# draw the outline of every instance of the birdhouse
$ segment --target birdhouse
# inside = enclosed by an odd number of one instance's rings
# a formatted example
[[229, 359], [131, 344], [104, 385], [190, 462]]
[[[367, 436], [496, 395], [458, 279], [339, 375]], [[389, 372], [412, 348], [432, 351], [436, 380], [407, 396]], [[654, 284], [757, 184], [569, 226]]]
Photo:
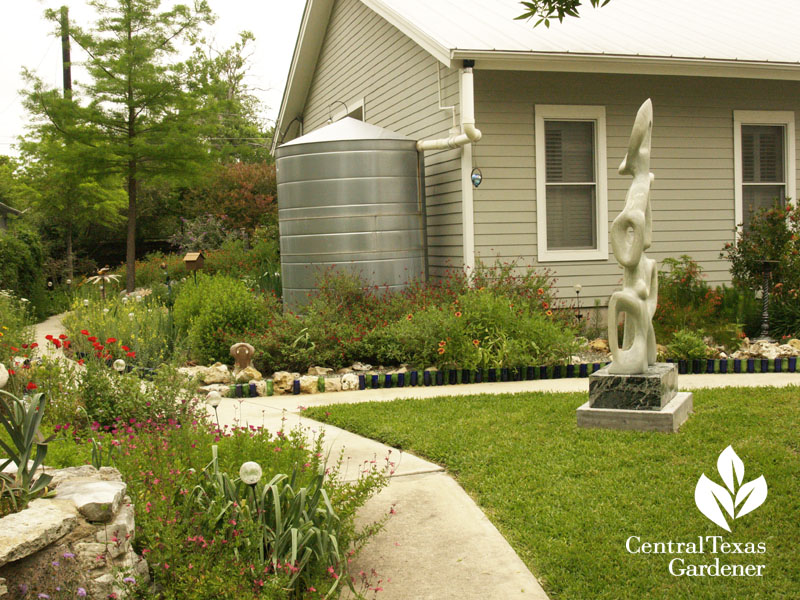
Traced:
[[191, 252], [186, 254], [183, 260], [188, 271], [195, 271], [199, 270], [203, 268], [204, 261], [204, 257], [202, 252]]

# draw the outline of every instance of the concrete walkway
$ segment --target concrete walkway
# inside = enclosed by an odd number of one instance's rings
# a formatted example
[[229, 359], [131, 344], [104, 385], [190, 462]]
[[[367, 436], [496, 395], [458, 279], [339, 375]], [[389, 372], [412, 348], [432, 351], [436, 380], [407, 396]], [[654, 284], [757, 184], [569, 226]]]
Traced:
[[[354, 571], [375, 569], [382, 578], [380, 598], [388, 600], [465, 598], [469, 599], [548, 598], [538, 582], [498, 531], [461, 487], [439, 466], [338, 428], [302, 417], [303, 407], [441, 396], [533, 392], [588, 392], [588, 378], [368, 390], [348, 392], [239, 399], [225, 398], [219, 408], [220, 424], [264, 425], [269, 431], [286, 430], [298, 425], [307, 428], [310, 435], [325, 431], [326, 446], [334, 460], [343, 448], [347, 468], [343, 470], [345, 478], [354, 479], [365, 462], [375, 460], [382, 463], [387, 456], [397, 465], [387, 487], [361, 510], [358, 519], [360, 525], [376, 521], [393, 508], [395, 512], [382, 532], [372, 540], [353, 564]], [[752, 387], [800, 385], [800, 373], [731, 375], [681, 375], [679, 381], [682, 390], [736, 386]]]
[[[394, 463], [394, 473], [388, 486], [360, 511], [357, 524], [364, 525], [379, 520], [390, 511], [394, 512], [382, 532], [374, 537], [351, 566], [351, 573], [375, 570], [378, 575], [371, 577], [371, 586], [383, 588], [378, 597], [387, 600], [505, 599], [524, 598], [547, 600], [547, 596], [538, 582], [499, 532], [461, 487], [438, 465], [335, 427], [302, 417], [303, 407], [409, 398], [430, 398], [440, 396], [533, 392], [588, 392], [588, 378], [368, 390], [320, 394], [239, 399], [224, 398], [218, 409], [220, 424], [263, 426], [271, 432], [288, 431], [300, 425], [311, 438], [324, 430], [326, 451], [334, 462], [342, 451], [344, 459], [342, 475], [352, 481], [370, 461]], [[800, 385], [800, 373], [777, 374], [705, 375], [681, 375], [679, 381], [681, 390], [735, 386], [754, 387]], [[37, 341], [47, 348], [45, 334], [59, 335], [62, 331], [59, 315], [37, 326]]]

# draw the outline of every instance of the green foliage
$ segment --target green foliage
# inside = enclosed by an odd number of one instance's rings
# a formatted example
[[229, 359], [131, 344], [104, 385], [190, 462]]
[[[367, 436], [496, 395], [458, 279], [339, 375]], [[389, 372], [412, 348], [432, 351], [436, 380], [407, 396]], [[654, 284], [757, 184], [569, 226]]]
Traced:
[[[27, 71], [26, 106], [34, 119], [60, 139], [80, 147], [86, 164], [93, 166], [93, 173], [122, 178], [128, 195], [127, 288], [132, 292], [134, 283], [137, 193], [142, 183], [154, 185], [167, 181], [172, 185], [188, 183], [211, 158], [203, 141], [204, 129], [214, 119], [198, 97], [188, 91], [177, 58], [180, 42], [196, 40], [201, 26], [212, 20], [207, 2], [196, 2], [193, 8], [177, 3], [167, 10], [160, 10], [161, 0], [93, 0], [89, 3], [97, 12], [99, 18], [90, 30], [73, 25], [70, 31], [72, 40], [85, 51], [87, 58], [83, 64], [88, 76], [87, 83], [65, 98]], [[45, 17], [56, 23], [60, 20], [59, 12], [48, 10]]]
[[707, 357], [707, 347], [703, 340], [702, 330], [699, 331], [686, 329], [682, 329], [674, 333], [671, 341], [667, 346], [667, 357], [677, 360], [681, 360], [702, 359]]
[[[533, 393], [463, 396], [362, 403], [312, 408], [304, 414], [416, 454], [444, 466], [476, 501], [543, 585], [548, 597], [561, 600], [636, 600], [657, 598], [707, 600], [730, 598], [788, 599], [797, 596], [796, 539], [800, 539], [800, 520], [796, 519], [800, 480], [798, 429], [800, 425], [800, 391], [796, 385], [785, 388], [759, 387], [694, 390], [694, 414], [676, 435], [576, 428], [574, 410], [586, 401], [585, 392], [572, 394]], [[629, 553], [624, 545], [629, 535], [641, 536], [641, 541], [696, 540], [698, 536], [719, 536], [722, 530], [695, 509], [694, 487], [702, 472], [721, 483], [715, 469], [720, 452], [730, 443], [745, 463], [745, 482], [763, 475], [769, 486], [769, 499], [755, 512], [735, 521], [731, 535], [734, 540], [766, 540], [766, 560], [754, 561], [754, 555], [683, 555], [687, 564], [707, 564], [719, 556], [720, 564], [767, 563], [768, 577], [673, 577], [667, 563], [677, 555]]]
[[190, 282], [182, 287], [176, 298], [174, 307], [175, 323], [178, 333], [188, 333], [191, 358], [205, 363], [217, 361], [229, 362], [230, 358], [226, 335], [242, 334], [260, 327], [279, 310], [275, 298], [253, 295], [242, 281], [227, 276], [219, 275], [210, 276], [202, 275], [197, 277], [197, 284]]
[[7, 231], [0, 229], [0, 289], [9, 290], [19, 297], [24, 298], [31, 303], [33, 313], [38, 318], [44, 318], [47, 314], [45, 283], [43, 274], [44, 254], [38, 235], [24, 225], [18, 225]]
[[[527, 0], [519, 2], [524, 6], [524, 12], [514, 19], [521, 20], [525, 19], [528, 20], [538, 16], [538, 20], [535, 24], [534, 27], [542, 23], [549, 28], [551, 19], [555, 18], [561, 23], [566, 16], [579, 17], [578, 10], [583, 0]], [[600, 7], [604, 6], [610, 2], [610, 0], [590, 0], [591, 6], [596, 7]]]
[[182, 229], [170, 238], [170, 243], [179, 248], [182, 252], [193, 251], [201, 251], [205, 252], [221, 248], [227, 242], [242, 238], [241, 232], [235, 229], [231, 229], [225, 219], [211, 214], [205, 214], [192, 219], [182, 219]]
[[789, 288], [800, 289], [800, 206], [793, 205], [787, 200], [785, 208], [779, 205], [756, 212], [752, 217], [749, 228], [740, 233], [736, 244], [726, 244], [720, 256], [728, 259], [731, 263], [731, 274], [735, 285], [755, 289], [761, 289], [763, 281], [763, 260], [775, 261], [771, 273], [773, 285], [780, 283]]
[[564, 361], [574, 349], [574, 332], [561, 326], [540, 306], [533, 309], [528, 306], [510, 303], [507, 295], [501, 295], [487, 289], [463, 293], [449, 306], [432, 306], [397, 321], [380, 336], [382, 342], [377, 356], [384, 363], [406, 363], [423, 367], [493, 368], [545, 364]]
[[23, 302], [11, 293], [0, 289], [0, 362], [11, 369], [11, 359], [23, 352], [23, 346], [29, 345], [33, 340], [32, 320], [28, 303]]
[[800, 290], [794, 289], [779, 289], [770, 296], [770, 334], [775, 338], [783, 337], [800, 338]]
[[[111, 360], [120, 358], [137, 367], [151, 369], [172, 361], [182, 353], [181, 342], [182, 337], [173, 320], [173, 314], [169, 309], [150, 294], [145, 296], [121, 296], [109, 294], [107, 301], [92, 299], [77, 300], [73, 305], [72, 311], [64, 317], [63, 322], [69, 336], [71, 350], [89, 358], [94, 357]], [[95, 343], [102, 345], [102, 349], [96, 348]]]
[[[46, 487], [52, 479], [51, 475], [42, 473], [37, 476], [37, 470], [43, 465], [47, 452], [47, 440], [43, 440], [38, 432], [43, 418], [46, 401], [44, 394], [38, 393], [28, 399], [21, 399], [5, 391], [0, 389], [0, 422], [9, 438], [10, 444], [0, 437], [0, 447], [8, 458], [0, 463], [0, 516], [8, 503], [14, 511], [23, 510], [31, 500], [46, 493]], [[17, 469], [15, 474], [5, 474], [2, 469], [13, 463]]]

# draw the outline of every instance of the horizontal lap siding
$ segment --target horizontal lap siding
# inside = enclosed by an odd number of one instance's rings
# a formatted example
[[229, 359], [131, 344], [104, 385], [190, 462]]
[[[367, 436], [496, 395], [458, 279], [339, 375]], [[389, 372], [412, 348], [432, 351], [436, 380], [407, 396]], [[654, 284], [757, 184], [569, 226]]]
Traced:
[[[330, 116], [329, 105], [334, 115], [344, 108], [337, 101], [348, 103], [363, 98], [366, 121], [416, 139], [446, 137], [452, 123], [452, 112], [439, 110], [436, 70], [437, 62], [423, 49], [357, 0], [336, 0], [304, 110], [304, 129], [306, 133], [325, 125]], [[427, 152], [425, 157], [427, 217], [430, 271], [434, 275], [440, 274], [448, 265], [461, 265], [463, 260], [460, 151]], [[458, 71], [442, 68], [442, 83], [445, 105], [458, 105]]]
[[793, 110], [800, 117], [800, 83], [709, 78], [629, 76], [495, 71], [482, 71], [478, 63], [475, 76], [477, 125], [485, 135], [474, 151], [475, 160], [483, 173], [483, 182], [475, 194], [476, 253], [488, 264], [498, 258], [550, 269], [556, 277], [560, 297], [574, 298], [573, 286], [578, 282], [584, 287], [581, 296], [591, 304], [597, 298], [604, 304], [620, 283], [621, 271], [609, 247], [609, 260], [563, 263], [538, 263], [536, 241], [536, 184], [534, 134], [534, 104], [602, 105], [606, 108], [609, 214], [609, 225], [622, 209], [631, 178], [618, 175], [617, 169], [625, 153], [637, 109], [648, 96], [653, 99], [654, 113], [651, 171], [656, 175], [651, 194], [654, 221], [653, 244], [647, 255], [657, 260], [689, 254], [701, 263], [710, 284], [730, 283], [729, 263], [719, 257], [723, 245], [734, 238], [733, 110]]

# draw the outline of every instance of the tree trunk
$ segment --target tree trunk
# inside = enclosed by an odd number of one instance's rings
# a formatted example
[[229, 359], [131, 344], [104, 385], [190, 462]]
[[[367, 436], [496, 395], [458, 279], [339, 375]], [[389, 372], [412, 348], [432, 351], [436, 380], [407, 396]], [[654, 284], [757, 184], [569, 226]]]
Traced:
[[129, 294], [135, 290], [135, 271], [136, 249], [136, 208], [137, 194], [136, 161], [129, 161], [127, 178], [128, 196], [127, 242], [126, 243], [126, 289]]
[[69, 280], [74, 280], [74, 268], [73, 245], [73, 228], [71, 220], [67, 225], [66, 238], [66, 245], [67, 275]]

